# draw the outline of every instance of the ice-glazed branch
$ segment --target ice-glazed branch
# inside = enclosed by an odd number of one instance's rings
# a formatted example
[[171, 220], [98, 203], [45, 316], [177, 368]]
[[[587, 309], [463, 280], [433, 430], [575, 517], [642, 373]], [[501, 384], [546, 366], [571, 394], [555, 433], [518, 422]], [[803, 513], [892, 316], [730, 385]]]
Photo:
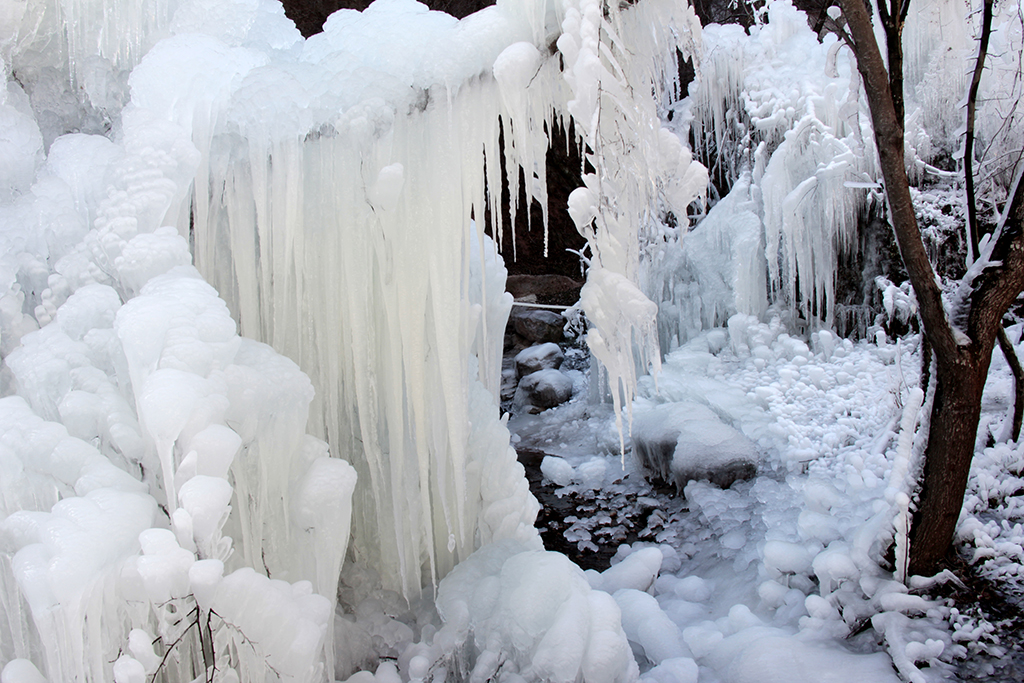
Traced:
[[1000, 327], [997, 334], [997, 340], [1011, 370], [1014, 380], [1014, 390], [1012, 420], [1010, 440], [1016, 442], [1019, 437], [1024, 416], [1024, 369], [1006, 332], [1005, 328]]

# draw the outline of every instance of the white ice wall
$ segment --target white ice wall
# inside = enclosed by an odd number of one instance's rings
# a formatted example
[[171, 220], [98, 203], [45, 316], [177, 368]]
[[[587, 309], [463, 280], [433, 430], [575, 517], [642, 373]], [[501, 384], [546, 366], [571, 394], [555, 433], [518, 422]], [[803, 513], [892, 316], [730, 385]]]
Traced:
[[[386, 586], [413, 596], [483, 544], [505, 539], [536, 545], [533, 501], [496, 406], [502, 332], [510, 303], [500, 262], [476, 217], [499, 214], [499, 125], [511, 179], [523, 168], [532, 194], [543, 196], [547, 134], [555, 117], [573, 118], [590, 149], [592, 165], [580, 227], [590, 241], [591, 280], [583, 307], [595, 325], [590, 342], [627, 396], [635, 379], [634, 343], [657, 363], [654, 307], [635, 286], [642, 243], [658, 237], [649, 219], [663, 204], [683, 209], [700, 190], [700, 168], [658, 122], [654, 93], [674, 86], [676, 45], [692, 50], [694, 14], [666, 0], [604, 14], [596, 2], [504, 2], [459, 22], [408, 0], [383, 0], [365, 13], [335, 13], [319, 37], [304, 42], [273, 1], [193, 1], [147, 8], [156, 15], [106, 2], [30, 3], [3, 22], [4, 74], [19, 73], [0, 97], [0, 125], [16, 134], [0, 152], [17, 172], [3, 176], [0, 338], [5, 360], [3, 405], [3, 467], [0, 656], [24, 673], [32, 660], [52, 680], [139, 680], [158, 671], [183, 681], [216, 667], [221, 678], [315, 680], [332, 669], [332, 607], [352, 519], [353, 557], [379, 569]], [[79, 134], [59, 137], [86, 110], [110, 126], [109, 137]], [[97, 101], [66, 100], [93, 73]], [[156, 638], [175, 651], [163, 665], [148, 644]], [[78, 30], [99, 30], [100, 42], [89, 48]], [[70, 110], [43, 121], [58, 99]], [[60, 43], [53, 54], [38, 52], [48, 39]]]
[[[702, 183], [672, 184], [662, 178], [691, 163], [677, 141], [660, 136], [653, 90], [674, 79], [674, 26], [692, 40], [692, 12], [660, 2], [602, 19], [594, 3], [503, 2], [460, 21], [407, 1], [389, 0], [362, 12], [341, 11], [299, 49], [255, 53], [241, 41], [225, 47], [224, 38], [177, 36], [153, 50], [132, 76], [136, 104], [159, 108], [189, 128], [205, 159], [197, 176], [193, 233], [197, 266], [229, 301], [244, 335], [266, 340], [309, 372], [318, 391], [313, 408], [314, 428], [355, 464], [366, 486], [356, 491], [354, 540], [357, 557], [385, 569], [385, 584], [410, 596], [441, 577], [482, 543], [477, 517], [488, 514], [478, 467], [493, 459], [517, 468], [506, 444], [489, 453], [473, 453], [468, 446], [489, 423], [469, 419], [476, 381], [496, 395], [504, 314], [503, 276], [475, 277], [474, 262], [495, 260], [472, 217], [497, 216], [501, 182], [498, 155], [503, 153], [513, 197], [522, 167], [531, 193], [543, 201], [545, 151], [553, 118], [572, 117], [590, 146], [598, 172], [587, 180], [597, 211], [579, 226], [591, 242], [590, 282], [582, 305], [595, 325], [590, 345], [627, 392], [635, 381], [633, 343], [652, 349], [653, 307], [635, 287], [640, 240], [654, 203], [667, 196], [686, 205]], [[530, 528], [532, 507], [510, 492], [502, 528]], [[155, 76], [184, 61], [190, 73], [171, 85]], [[190, 94], [197, 81], [204, 84], [202, 102]], [[211, 74], [211, 61], [228, 66], [224, 74]], [[561, 56], [548, 52], [558, 33]], [[666, 166], [647, 167], [652, 154]]]

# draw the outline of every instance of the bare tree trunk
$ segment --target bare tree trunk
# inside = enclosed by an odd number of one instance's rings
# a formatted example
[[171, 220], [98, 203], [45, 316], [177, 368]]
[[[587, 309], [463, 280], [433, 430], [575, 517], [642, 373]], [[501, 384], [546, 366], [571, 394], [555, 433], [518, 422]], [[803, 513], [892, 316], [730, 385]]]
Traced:
[[951, 367], [937, 359], [935, 392], [918, 503], [911, 525], [909, 574], [933, 574], [949, 550], [962, 505], [975, 445], [983, 389], [987, 372], [987, 363], [979, 370], [980, 363], [964, 363]]
[[[982, 21], [978, 55], [968, 93], [964, 148], [964, 168], [968, 234], [971, 247], [972, 258], [977, 258], [980, 241], [980, 228], [978, 224], [977, 205], [973, 168], [977, 99], [991, 35], [994, 0], [985, 0], [983, 7]], [[1014, 397], [1011, 438], [1015, 442], [1019, 437], [1024, 409], [1024, 371], [1014, 349], [1003, 328], [999, 328], [997, 340], [1011, 370], [1014, 380]]]
[[[918, 301], [924, 336], [935, 358], [935, 389], [921, 490], [911, 527], [910, 574], [934, 574], [950, 547], [962, 503], [974, 450], [985, 378], [1002, 315], [1024, 286], [1024, 184], [1015, 191], [1011, 203], [1011, 218], [992, 258], [1001, 260], [1001, 266], [991, 267], [972, 283], [972, 295], [963, 310], [954, 311], [961, 328], [954, 333], [918, 228], [904, 162], [904, 133], [901, 113], [902, 79], [897, 87], [884, 65], [865, 0], [839, 0], [869, 104], [894, 234]], [[885, 26], [891, 66], [902, 65], [900, 33], [910, 0], [892, 0], [891, 7], [878, 7]]]
[[[910, 574], [931, 575], [938, 571], [951, 546], [975, 449], [982, 394], [996, 338], [1005, 335], [1002, 325], [1002, 315], [1024, 287], [1024, 182], [1016, 190], [1010, 201], [1009, 219], [1004, 229], [1005, 239], [999, 242], [992, 259], [1001, 261], [1001, 265], [986, 270], [983, 282], [976, 284], [965, 329], [971, 343], [959, 346], [955, 354], [935, 354], [935, 372], [936, 391], [932, 409], [922, 482], [910, 534]], [[1024, 406], [1018, 390], [1017, 404]]]

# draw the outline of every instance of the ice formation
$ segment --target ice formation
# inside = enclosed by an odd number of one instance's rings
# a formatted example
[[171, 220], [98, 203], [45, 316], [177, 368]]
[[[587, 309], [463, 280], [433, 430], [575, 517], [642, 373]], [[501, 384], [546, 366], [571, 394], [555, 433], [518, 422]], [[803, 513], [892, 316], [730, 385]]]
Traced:
[[[594, 324], [590, 344], [605, 364], [617, 401], [635, 385], [634, 342], [657, 365], [654, 306], [636, 287], [640, 248], [658, 201], [683, 209], [702, 190], [701, 167], [659, 122], [655, 93], [676, 89], [675, 49], [693, 50], [699, 28], [689, 7], [656, 0], [604, 14], [597, 2], [503, 2], [460, 21], [408, 0], [380, 0], [364, 12], [338, 11], [318, 36], [304, 41], [272, 0], [160, 2], [141, 10], [110, 0], [71, 0], [51, 4], [28, 0], [4, 16], [0, 45], [7, 85], [0, 96], [3, 312], [4, 398], [3, 486], [0, 653], [7, 678], [33, 679], [33, 664], [51, 680], [140, 680], [159, 674], [171, 679], [316, 680], [334, 673], [337, 584], [345, 554], [378, 572], [384, 588], [414, 600], [479, 548], [501, 540], [536, 548], [535, 506], [497, 410], [503, 326], [510, 308], [501, 260], [477, 219], [490, 212], [500, 233], [500, 153], [514, 189], [523, 168], [529, 194], [543, 198], [548, 130], [572, 120], [592, 155], [580, 228], [588, 236], [591, 276], [583, 308]], [[521, 654], [523, 670], [626, 680], [636, 673], [614, 602], [565, 567], [551, 569], [577, 587], [569, 613], [530, 632], [551, 647]], [[590, 613], [577, 662], [562, 657], [561, 622]], [[541, 576], [550, 562], [531, 550], [517, 562]], [[40, 47], [53, 38], [61, 47], [42, 55]]]
[[467, 680], [488, 680], [500, 671], [521, 676], [523, 680], [569, 683], [579, 680], [613, 683], [637, 680], [638, 671], [620, 621], [620, 608], [607, 592], [592, 590], [583, 571], [562, 555], [509, 541], [489, 545], [461, 564], [439, 585], [437, 608], [447, 623], [435, 639], [450, 639], [460, 645], [465, 659], [451, 664], [464, 669]]
[[[771, 303], [785, 307], [796, 325], [829, 328], [838, 325], [835, 284], [842, 255], [857, 245], [858, 225], [868, 201], [880, 201], [873, 137], [866, 103], [851, 52], [831, 33], [820, 38], [808, 25], [807, 17], [784, 0], [766, 3], [764, 17], [746, 33], [740, 26], [710, 26], [704, 28], [700, 66], [688, 99], [678, 106], [673, 125], [694, 135], [696, 153], [724, 194], [690, 232], [667, 228], [667, 244], [651, 250], [642, 263], [644, 290], [658, 305], [662, 350], [668, 352], [698, 332], [722, 325], [735, 313], [762, 316]], [[951, 175], [930, 165], [939, 156], [959, 158], [963, 124], [961, 102], [966, 91], [965, 68], [976, 52], [967, 3], [959, 0], [912, 3], [904, 33], [907, 161], [915, 181]], [[979, 104], [978, 135], [985, 141], [981, 177], [992, 202], [1002, 202], [1013, 175], [1005, 158], [992, 150], [1021, 147], [1015, 103], [1020, 100], [1019, 65], [1021, 24], [1014, 8], [997, 11], [993, 41], [1008, 48], [982, 82], [987, 94]]]
[[[228, 47], [224, 40], [178, 35], [151, 51], [132, 75], [134, 104], [158, 110], [187, 128], [204, 155], [197, 178], [193, 230], [196, 264], [229, 302], [244, 335], [265, 340], [307, 370], [319, 392], [312, 411], [313, 428], [352, 460], [366, 486], [356, 490], [353, 538], [357, 556], [385, 569], [386, 585], [410, 595], [444, 575], [478, 546], [479, 468], [492, 457], [511, 463], [507, 452], [472, 452], [467, 446], [488, 421], [469, 420], [467, 385], [478, 382], [497, 395], [501, 332], [508, 305], [493, 248], [469, 219], [486, 211], [497, 217], [498, 169], [499, 142], [501, 130], [512, 196], [517, 196], [518, 168], [524, 168], [531, 188], [543, 188], [547, 129], [571, 116], [593, 150], [595, 163], [609, 165], [588, 181], [599, 216], [623, 215], [595, 230], [580, 224], [592, 241], [589, 282], [583, 305], [596, 327], [589, 341], [616, 384], [634, 385], [633, 335], [653, 332], [653, 306], [635, 287], [637, 225], [632, 217], [657, 200], [645, 178], [625, 173], [640, 158], [610, 145], [618, 131], [646, 130], [655, 124], [655, 141], [641, 140], [646, 149], [660, 140], [654, 100], [624, 100], [626, 83], [665, 84], [658, 60], [675, 40], [659, 32], [651, 48], [651, 26], [692, 31], [692, 14], [666, 3], [602, 18], [596, 5], [499, 3], [462, 21], [398, 0], [377, 3], [364, 12], [342, 11], [333, 15], [322, 33], [299, 45], [258, 53], [241, 40]], [[685, 168], [689, 161], [678, 142], [651, 149]], [[561, 72], [545, 41], [560, 33], [562, 60], [578, 65]], [[173, 84], [146, 75], [165, 72], [171, 64], [188, 64]], [[197, 82], [203, 83], [203, 101], [189, 104]], [[619, 323], [616, 311], [632, 310], [637, 319]], [[621, 45], [645, 47], [626, 61]], [[210, 62], [225, 65], [221, 73], [205, 67]], [[475, 372], [465, 360], [476, 357]]]
[[[837, 658], [863, 678], [891, 679], [884, 656], [854, 655], [791, 635], [794, 629], [837, 637], [870, 615], [905, 678], [955, 646], [917, 613], [941, 609], [878, 570], [878, 546], [890, 536], [905, 553], [899, 473], [912, 467], [903, 443], [893, 481], [883, 481], [895, 425], [876, 420], [878, 444], [792, 413], [797, 398], [843, 407], [898, 354], [881, 340], [869, 376], [846, 360], [852, 348], [820, 330], [813, 347], [760, 319], [773, 299], [827, 325], [834, 312], [835, 263], [875, 174], [858, 83], [845, 50], [818, 43], [799, 12], [779, 1], [749, 36], [728, 26], [705, 29], [700, 80], [668, 129], [656, 94], [678, 89], [675, 48], [695, 54], [701, 37], [690, 8], [668, 0], [604, 5], [596, 0], [507, 0], [460, 21], [408, 0], [380, 0], [366, 11], [334, 13], [322, 34], [304, 41], [273, 0], [169, 0], [138, 6], [111, 0], [29, 0], [5, 4], [0, 17], [0, 58], [6, 83], [0, 94], [0, 390], [0, 654], [4, 681], [75, 680], [318, 680], [366, 663], [357, 635], [378, 639], [399, 658], [352, 680], [421, 680], [438, 672], [535, 680], [635, 680], [640, 672], [629, 642], [646, 658], [646, 681], [697, 680], [698, 664], [739, 680], [753, 680], [781, 648], [797, 653], [806, 680]], [[488, 212], [499, 235], [502, 159], [516, 198], [522, 170], [528, 196], [544, 201], [547, 131], [571, 120], [593, 170], [569, 199], [569, 214], [587, 241], [588, 279], [582, 295], [590, 348], [608, 377], [618, 426], [591, 440], [624, 448], [622, 408], [632, 409], [637, 378], [700, 329], [725, 324], [670, 360], [674, 368], [711, 367], [714, 353], [733, 353], [757, 372], [778, 372], [771, 384], [739, 390], [680, 371], [663, 378], [660, 396], [636, 404], [699, 402], [759, 445], [788, 439], [780, 467], [812, 469], [824, 450], [847, 455], [799, 490], [765, 477], [745, 486], [751, 497], [691, 482], [685, 491], [737, 573], [757, 574], [757, 596], [777, 620], [768, 625], [741, 603], [716, 616], [706, 610], [714, 582], [670, 575], [681, 563], [676, 548], [624, 548], [615, 567], [596, 577], [541, 549], [532, 523], [537, 510], [497, 409], [503, 327], [510, 308], [501, 260], [482, 228]], [[963, 14], [954, 1], [916, 4], [941, 18], [914, 20], [908, 80], [924, 114], [911, 110], [910, 160], [926, 172], [930, 152], [955, 130], [929, 100], [963, 88], [933, 47], [969, 38], [947, 20]], [[732, 188], [691, 233], [686, 219], [708, 176], [681, 142], [690, 124], [709, 164]], [[358, 572], [377, 571], [382, 585], [351, 623], [336, 607], [340, 568], [349, 556]], [[577, 465], [551, 458], [541, 468], [557, 483], [594, 490], [614, 469], [597, 457]], [[443, 626], [400, 623], [378, 606], [413, 603], [436, 587]], [[1020, 534], [973, 520], [964, 527], [982, 556]], [[994, 69], [1009, 74], [1020, 33], [1009, 14], [1002, 14]], [[981, 111], [982, 136], [1019, 135], [1020, 126], [999, 133], [995, 108]], [[845, 508], [824, 473], [850, 494]], [[886, 485], [894, 491], [886, 505], [871, 507]], [[763, 521], [765, 543], [748, 543]]]

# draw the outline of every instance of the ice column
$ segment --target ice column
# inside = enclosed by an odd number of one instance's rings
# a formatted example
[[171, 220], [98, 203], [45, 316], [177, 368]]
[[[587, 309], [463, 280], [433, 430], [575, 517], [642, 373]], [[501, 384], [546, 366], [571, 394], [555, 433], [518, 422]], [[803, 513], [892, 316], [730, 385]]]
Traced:
[[568, 208], [578, 230], [587, 239], [590, 257], [580, 304], [592, 326], [587, 335], [588, 346], [607, 372], [621, 436], [621, 406], [630, 408], [638, 370], [656, 373], [661, 365], [656, 321], [657, 305], [647, 298], [637, 284], [642, 247], [654, 239], [659, 200], [683, 216], [689, 203], [702, 194], [707, 181], [706, 170], [692, 159], [673, 134], [661, 127], [653, 92], [672, 90], [675, 83], [675, 52], [677, 45], [691, 54], [700, 29], [690, 6], [650, 1], [633, 10], [609, 9], [607, 18], [598, 0], [569, 1], [557, 45], [566, 65], [564, 77], [573, 95], [566, 107], [589, 150], [588, 159], [596, 170], [584, 178], [585, 186], [571, 193]]

